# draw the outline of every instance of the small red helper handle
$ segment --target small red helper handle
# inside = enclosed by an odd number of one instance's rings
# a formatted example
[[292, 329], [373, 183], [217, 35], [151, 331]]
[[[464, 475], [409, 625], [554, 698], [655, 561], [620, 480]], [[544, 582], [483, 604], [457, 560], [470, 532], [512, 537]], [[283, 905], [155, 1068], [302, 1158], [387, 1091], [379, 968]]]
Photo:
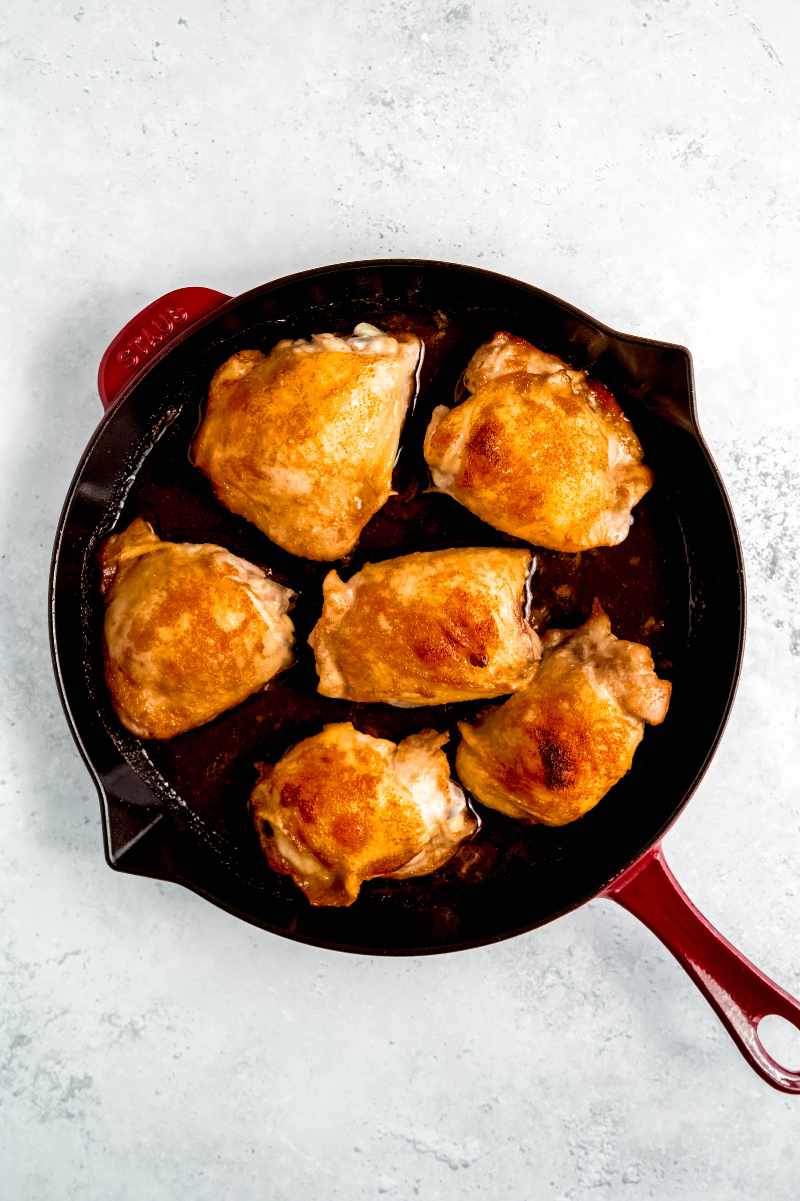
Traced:
[[110, 344], [102, 358], [98, 372], [98, 389], [103, 406], [106, 410], [114, 404], [125, 387], [140, 374], [156, 353], [200, 319], [215, 310], [230, 299], [228, 295], [204, 287], [183, 287], [175, 290], [154, 301], [128, 322]]
[[778, 1015], [800, 1030], [800, 1003], [760, 971], [708, 922], [688, 897], [669, 868], [660, 845], [656, 845], [608, 887], [602, 895], [617, 902], [642, 921], [666, 946], [710, 1002], [745, 1058], [766, 1082], [782, 1092], [800, 1094], [800, 1070], [786, 1069], [768, 1053], [758, 1034], [758, 1024], [765, 1016]]

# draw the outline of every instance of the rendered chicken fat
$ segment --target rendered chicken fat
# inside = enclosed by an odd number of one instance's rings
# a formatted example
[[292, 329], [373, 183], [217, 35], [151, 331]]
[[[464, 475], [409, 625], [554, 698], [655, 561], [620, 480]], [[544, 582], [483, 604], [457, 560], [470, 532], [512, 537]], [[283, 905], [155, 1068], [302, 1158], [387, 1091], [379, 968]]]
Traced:
[[267, 356], [256, 350], [243, 350], [223, 363], [211, 381], [205, 414], [193, 447], [193, 461], [208, 477], [220, 502], [251, 521], [280, 546], [294, 554], [316, 560], [334, 560], [347, 554], [355, 545], [364, 526], [391, 494], [391, 478], [407, 407], [412, 396], [422, 348], [419, 338], [407, 333], [390, 335], [362, 322], [349, 338], [323, 333], [306, 340], [281, 340]]
[[324, 610], [308, 641], [314, 650], [322, 695], [367, 702], [383, 702], [399, 706], [420, 706], [502, 696], [521, 688], [532, 679], [540, 653], [539, 639], [525, 617], [525, 588], [533, 556], [526, 550], [486, 548], [461, 548], [412, 554], [368, 565], [344, 583], [334, 570], [324, 579]]
[[650, 651], [641, 644], [619, 640], [612, 634], [608, 617], [597, 604], [589, 620], [576, 630], [550, 630], [543, 638], [543, 658], [533, 684], [473, 723], [459, 723], [462, 740], [455, 759], [458, 776], [479, 801], [511, 816], [555, 826], [572, 822], [593, 807], [628, 771], [643, 735], [644, 723], [659, 724], [666, 717], [672, 685], [656, 676]]
[[434, 409], [425, 440], [425, 454], [436, 489], [447, 493], [493, 527], [537, 545], [568, 553], [623, 542], [631, 525], [631, 509], [652, 486], [652, 472], [642, 464], [642, 449], [630, 424], [607, 389], [520, 338], [500, 332], [474, 354], [463, 376], [470, 397], [450, 410], [442, 405]]
[[314, 906], [348, 906], [356, 900], [363, 881], [377, 877], [398, 879], [429, 874], [444, 864], [478, 825], [460, 789], [450, 778], [447, 757], [440, 751], [448, 736], [429, 730], [409, 737], [399, 744], [358, 732], [349, 722], [325, 726], [322, 732], [295, 745], [273, 766], [264, 766], [251, 798], [251, 811], [266, 858], [275, 871], [291, 876]]
[[295, 594], [268, 578], [261, 569], [215, 545], [162, 542], [149, 524], [138, 518], [122, 533], [108, 537], [101, 550], [102, 589], [106, 607], [104, 626], [104, 652], [106, 679], [116, 712], [126, 727], [143, 738], [166, 739], [207, 722], [264, 686], [275, 674], [292, 664], [293, 623], [286, 613]]

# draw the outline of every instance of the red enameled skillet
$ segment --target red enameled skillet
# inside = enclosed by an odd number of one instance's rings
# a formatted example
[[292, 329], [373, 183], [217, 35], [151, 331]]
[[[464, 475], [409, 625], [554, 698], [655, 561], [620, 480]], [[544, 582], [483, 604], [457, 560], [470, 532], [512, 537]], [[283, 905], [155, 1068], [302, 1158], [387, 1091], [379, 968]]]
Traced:
[[[738, 679], [744, 635], [745, 600], [741, 551], [728, 499], [697, 425], [690, 354], [681, 347], [619, 334], [560, 300], [512, 279], [472, 268], [428, 261], [386, 260], [325, 267], [279, 280], [234, 299], [205, 288], [180, 288], [147, 307], [115, 338], [101, 362], [98, 391], [107, 410], [78, 467], [59, 524], [52, 562], [50, 620], [54, 667], [68, 721], [100, 794], [107, 861], [115, 869], [183, 884], [245, 920], [287, 937], [325, 947], [370, 953], [427, 953], [476, 946], [530, 930], [599, 895], [634, 912], [664, 942], [709, 1000], [750, 1065], [775, 1088], [800, 1094], [800, 1071], [786, 1070], [768, 1054], [757, 1033], [761, 1018], [775, 1013], [800, 1028], [800, 1004], [764, 976], [707, 922], [684, 894], [665, 862], [659, 841], [695, 790], [721, 735]], [[328, 721], [352, 719], [361, 730], [396, 739], [424, 726], [453, 727], [475, 704], [414, 711], [319, 698], [305, 638], [320, 610], [320, 582], [330, 566], [294, 559], [219, 505], [187, 456], [210, 375], [233, 351], [327, 329], [347, 330], [363, 319], [394, 329], [410, 325], [424, 337], [427, 351], [417, 400], [404, 431], [394, 482], [397, 493], [367, 527], [357, 550], [341, 570], [412, 550], [453, 545], [513, 545], [445, 496], [429, 494], [420, 443], [434, 404], [451, 403], [461, 370], [475, 347], [498, 328], [517, 333], [589, 372], [613, 391], [636, 427], [657, 480], [637, 510], [631, 534], [620, 547], [570, 556], [537, 550], [532, 592], [539, 625], [573, 625], [586, 618], [594, 595], [602, 601], [618, 634], [650, 644], [660, 673], [674, 680], [672, 705], [664, 726], [648, 730], [630, 772], [589, 815], [562, 830], [525, 826], [483, 810], [480, 834], [436, 875], [402, 882], [372, 881], [351, 909], [313, 909], [290, 881], [267, 870], [258, 853], [245, 807], [257, 760], [271, 760]], [[300, 650], [296, 666], [246, 703], [204, 727], [166, 743], [143, 743], [119, 726], [103, 685], [96, 556], [101, 538], [139, 513], [152, 521], [163, 538], [217, 542], [265, 567], [300, 593], [294, 616]]]

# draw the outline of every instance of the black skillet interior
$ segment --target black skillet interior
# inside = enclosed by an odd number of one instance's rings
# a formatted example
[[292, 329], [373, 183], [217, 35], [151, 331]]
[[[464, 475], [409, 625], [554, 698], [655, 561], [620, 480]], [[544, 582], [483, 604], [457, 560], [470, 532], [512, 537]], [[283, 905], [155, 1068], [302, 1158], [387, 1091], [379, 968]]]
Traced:
[[[738, 671], [743, 625], [741, 558], [728, 502], [695, 423], [689, 355], [683, 348], [617, 335], [557, 299], [521, 283], [471, 268], [413, 260], [327, 267], [266, 286], [229, 303], [165, 352], [106, 417], [86, 452], [66, 503], [54, 553], [51, 617], [56, 672], [73, 730], [101, 791], [108, 862], [122, 870], [181, 882], [254, 924], [310, 943], [375, 953], [445, 950], [493, 940], [538, 925], [591, 897], [657, 839], [688, 798], [721, 733]], [[362, 319], [394, 329], [411, 327], [426, 340], [426, 353], [417, 401], [404, 430], [394, 483], [398, 493], [370, 523], [350, 561], [336, 565], [344, 575], [370, 560], [453, 545], [516, 545], [446, 497], [429, 494], [421, 441], [433, 405], [452, 402], [460, 374], [473, 349], [496, 329], [508, 329], [590, 371], [616, 394], [644, 444], [657, 484], [636, 510], [633, 530], [622, 546], [571, 556], [538, 550], [532, 597], [540, 627], [578, 624], [597, 595], [610, 614], [615, 633], [650, 644], [660, 673], [674, 681], [672, 707], [663, 726], [648, 731], [629, 775], [585, 819], [561, 829], [522, 825], [479, 807], [480, 833], [434, 876], [400, 882], [370, 881], [355, 906], [345, 910], [313, 909], [289, 880], [272, 874], [260, 857], [245, 807], [257, 760], [270, 760], [329, 721], [351, 719], [362, 731], [395, 739], [425, 727], [448, 728], [483, 707], [474, 703], [411, 711], [321, 699], [306, 638], [320, 610], [320, 582], [330, 566], [296, 559], [220, 506], [187, 455], [209, 379], [218, 364], [236, 350], [323, 330], [348, 331]], [[165, 743], [142, 743], [121, 728], [111, 709], [102, 677], [96, 555], [99, 539], [141, 513], [165, 539], [215, 542], [265, 567], [300, 593], [294, 615], [300, 651], [297, 664], [257, 696], [208, 725]]]

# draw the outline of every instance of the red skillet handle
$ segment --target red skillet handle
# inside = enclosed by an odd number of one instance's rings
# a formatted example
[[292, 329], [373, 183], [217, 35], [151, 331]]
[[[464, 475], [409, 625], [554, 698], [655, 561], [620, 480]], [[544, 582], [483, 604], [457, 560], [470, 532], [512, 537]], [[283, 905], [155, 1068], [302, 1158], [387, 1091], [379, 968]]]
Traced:
[[746, 1059], [768, 1084], [784, 1092], [800, 1094], [800, 1070], [789, 1070], [780, 1065], [766, 1050], [758, 1035], [758, 1024], [766, 1015], [779, 1015], [800, 1030], [800, 1003], [762, 973], [710, 924], [689, 899], [667, 865], [661, 847], [657, 844], [608, 887], [602, 895], [617, 902], [641, 920], [665, 944], [712, 1005]]
[[230, 297], [214, 290], [200, 287], [186, 287], [172, 291], [149, 305], [130, 321], [112, 341], [102, 358], [98, 373], [98, 389], [103, 406], [107, 409], [114, 404], [122, 389], [141, 371], [152, 355], [189, 326], [227, 301]]

